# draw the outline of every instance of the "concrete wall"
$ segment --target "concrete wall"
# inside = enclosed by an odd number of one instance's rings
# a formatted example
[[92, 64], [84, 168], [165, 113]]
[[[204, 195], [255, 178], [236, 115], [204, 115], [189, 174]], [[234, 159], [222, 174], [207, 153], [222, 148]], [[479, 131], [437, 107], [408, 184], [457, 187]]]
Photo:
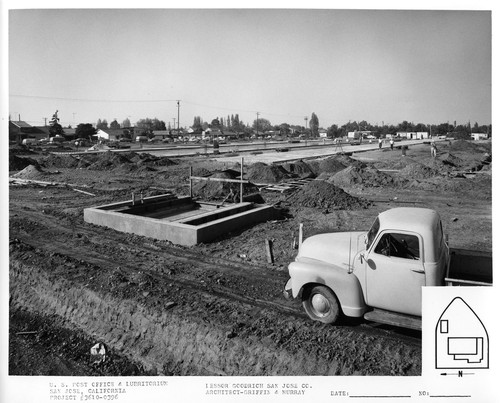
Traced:
[[[123, 209], [125, 203], [117, 203], [104, 206], [84, 209], [84, 220], [89, 223], [108, 227], [122, 232], [131, 233], [160, 240], [166, 240], [179, 245], [191, 246], [201, 242], [209, 242], [227, 233], [261, 222], [276, 218], [278, 212], [272, 206], [262, 205], [254, 205], [250, 203], [243, 203], [225, 207], [203, 214], [204, 222], [210, 215], [219, 216], [225, 216], [211, 221], [196, 225], [136, 215], [113, 210], [112, 208]], [[180, 199], [171, 205], [178, 207], [183, 204]], [[190, 198], [184, 198], [184, 203], [193, 203]], [[192, 221], [196, 222], [199, 218], [193, 217]], [[174, 214], [170, 219], [176, 219]], [[191, 221], [187, 218], [186, 222]]]

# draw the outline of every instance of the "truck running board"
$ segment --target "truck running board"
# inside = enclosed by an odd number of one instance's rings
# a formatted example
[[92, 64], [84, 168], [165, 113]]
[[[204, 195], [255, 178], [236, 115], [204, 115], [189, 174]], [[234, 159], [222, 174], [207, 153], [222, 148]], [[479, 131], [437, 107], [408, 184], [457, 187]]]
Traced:
[[416, 330], [421, 330], [421, 318], [419, 317], [401, 314], [383, 310], [379, 309], [375, 309], [371, 311], [364, 314], [364, 318], [367, 320], [391, 325], [396, 326], [408, 328]]

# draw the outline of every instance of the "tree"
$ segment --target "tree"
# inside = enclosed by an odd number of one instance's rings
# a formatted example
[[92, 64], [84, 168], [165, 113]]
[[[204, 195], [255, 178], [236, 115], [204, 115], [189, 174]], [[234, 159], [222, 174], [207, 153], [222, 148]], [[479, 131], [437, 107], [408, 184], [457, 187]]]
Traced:
[[239, 132], [244, 131], [245, 127], [245, 125], [241, 122], [240, 121], [239, 116], [240, 115], [236, 114], [232, 118], [231, 125], [231, 129], [234, 131]]
[[91, 137], [97, 133], [96, 129], [90, 123], [87, 123], [83, 124], [78, 124], [77, 128], [76, 129], [76, 137], [79, 138], [87, 139], [91, 139]]
[[279, 125], [277, 130], [279, 130], [281, 136], [282, 135], [288, 135], [291, 131], [290, 125], [286, 123], [283, 123]]
[[342, 136], [341, 132], [336, 124], [334, 124], [327, 129], [327, 136], [330, 138], [337, 138]]
[[260, 133], [267, 131], [272, 129], [272, 125], [270, 121], [264, 118], [259, 118], [258, 120], [256, 119], [253, 121], [252, 128]]
[[309, 122], [309, 127], [311, 131], [313, 137], [318, 137], [319, 135], [318, 128], [319, 130], [319, 120], [316, 114], [313, 112], [311, 116], [311, 118]]
[[192, 129], [196, 132], [200, 131], [202, 130], [202, 126], [203, 122], [201, 117], [199, 116], [195, 116], [193, 122]]
[[166, 130], [166, 126], [165, 122], [156, 118], [154, 118], [152, 124], [152, 129], [155, 130], [162, 131]]
[[52, 137], [58, 135], [62, 135], [64, 132], [62, 126], [59, 124], [58, 111], [57, 109], [56, 111], [53, 115], [49, 125], [49, 132], [51, 136]]
[[115, 130], [120, 129], [120, 125], [117, 121], [116, 119], [114, 120], [110, 123], [110, 129], [111, 129]]
[[450, 132], [452, 132], [454, 131], [454, 127], [453, 126], [448, 124], [449, 123], [442, 123], [434, 127], [433, 125], [433, 127], [432, 131], [433, 135], [445, 135]]
[[127, 117], [124, 121], [123, 119], [122, 126], [123, 128], [130, 127], [131, 127], [131, 123], [129, 119]]
[[108, 123], [106, 119], [103, 119], [101, 122], [101, 119], [98, 119], [96, 126], [96, 129], [100, 129], [103, 130], [108, 129]]
[[213, 119], [210, 125], [211, 128], [220, 128], [221, 124], [219, 119], [218, 118], [214, 118], [216, 119]]
[[141, 119], [137, 122], [136, 123], [136, 127], [142, 131], [146, 135], [156, 130], [166, 130], [166, 126], [165, 122], [160, 120], [156, 118], [153, 119], [147, 118], [143, 119]]
[[418, 124], [414, 126], [414, 131], [419, 132], [424, 132], [428, 131], [428, 129], [426, 125], [422, 123], [418, 123]]
[[454, 129], [454, 131], [453, 136], [457, 139], [469, 139], [471, 138], [470, 133], [470, 129], [469, 125], [457, 125]]

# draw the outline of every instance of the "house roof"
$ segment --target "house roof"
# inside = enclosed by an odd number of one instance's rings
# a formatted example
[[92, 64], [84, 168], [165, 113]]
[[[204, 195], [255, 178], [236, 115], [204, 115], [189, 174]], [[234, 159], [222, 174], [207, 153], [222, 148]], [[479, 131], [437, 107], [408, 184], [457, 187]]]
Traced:
[[31, 125], [24, 121], [8, 121], [12, 124], [20, 128], [29, 128], [33, 127]]
[[99, 129], [98, 128], [97, 133], [104, 133], [110, 135], [123, 135], [123, 133], [124, 129], [109, 129], [110, 128], [103, 130], [104, 129]]

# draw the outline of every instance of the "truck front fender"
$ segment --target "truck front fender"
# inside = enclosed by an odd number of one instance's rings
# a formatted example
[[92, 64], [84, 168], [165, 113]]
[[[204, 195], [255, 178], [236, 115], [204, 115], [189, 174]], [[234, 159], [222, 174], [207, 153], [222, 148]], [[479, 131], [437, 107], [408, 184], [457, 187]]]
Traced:
[[357, 277], [352, 273], [348, 273], [346, 268], [343, 268], [312, 259], [303, 258], [299, 261], [292, 262], [289, 266], [290, 279], [285, 288], [289, 287], [294, 298], [300, 295], [304, 288], [307, 287], [320, 284], [329, 287], [336, 295], [342, 308], [343, 313], [347, 316], [358, 317], [362, 316], [366, 310], [366, 306], [361, 286]]

